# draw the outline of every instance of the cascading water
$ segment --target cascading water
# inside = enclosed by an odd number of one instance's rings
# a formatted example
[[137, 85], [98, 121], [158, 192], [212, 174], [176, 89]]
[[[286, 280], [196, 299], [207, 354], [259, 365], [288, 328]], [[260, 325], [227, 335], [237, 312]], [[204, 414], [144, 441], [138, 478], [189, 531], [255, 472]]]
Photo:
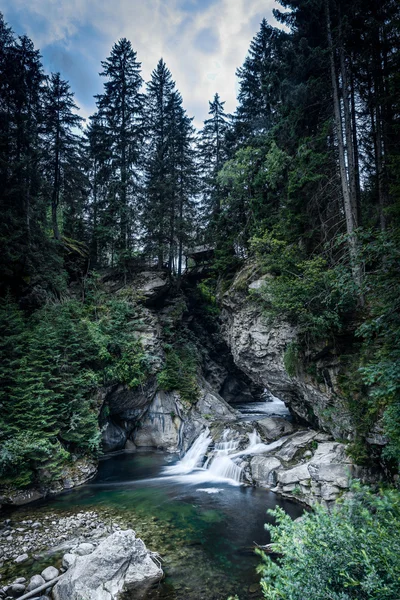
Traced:
[[238, 440], [233, 438], [229, 439], [232, 434], [230, 429], [225, 429], [222, 436], [222, 441], [215, 443], [215, 451], [221, 453], [228, 454], [233, 451], [237, 449], [239, 442]]
[[198, 437], [184, 456], [175, 466], [166, 467], [165, 472], [171, 474], [183, 475], [191, 472], [202, 465], [205, 455], [212, 440], [209, 429], [207, 427]]
[[[213, 450], [214, 455], [206, 458], [206, 454], [213, 440], [208, 428], [201, 433], [181, 460], [175, 465], [166, 468], [164, 472], [169, 475], [176, 476], [184, 476], [186, 480], [195, 483], [219, 481], [228, 481], [233, 484], [239, 484], [241, 480], [242, 469], [234, 460], [245, 455], [251, 455], [268, 452], [277, 447], [277, 441], [270, 444], [263, 444], [256, 430], [248, 434], [249, 444], [245, 449], [235, 452], [240, 444], [236, 433], [228, 429], [224, 430], [221, 441], [217, 442]], [[282, 442], [278, 441], [278, 445]]]

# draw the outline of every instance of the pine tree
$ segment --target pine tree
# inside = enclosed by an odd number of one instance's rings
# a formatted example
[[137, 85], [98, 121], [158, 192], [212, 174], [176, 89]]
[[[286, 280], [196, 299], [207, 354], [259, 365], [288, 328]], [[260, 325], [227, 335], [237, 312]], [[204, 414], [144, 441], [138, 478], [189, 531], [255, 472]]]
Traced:
[[116, 251], [120, 259], [126, 258], [135, 245], [133, 236], [138, 216], [137, 198], [140, 186], [140, 170], [143, 133], [143, 110], [144, 98], [140, 90], [143, 82], [141, 75], [141, 64], [137, 60], [137, 53], [132, 49], [131, 42], [122, 37], [113, 47], [110, 55], [102, 64], [103, 70], [100, 75], [105, 77], [104, 93], [97, 97], [98, 115], [101, 121], [108, 144], [108, 151], [111, 170], [108, 188], [112, 225], [119, 228], [117, 240], [112, 252]]
[[164, 259], [167, 252], [167, 208], [170, 198], [170, 186], [167, 179], [168, 167], [168, 153], [171, 142], [169, 116], [168, 111], [175, 85], [170, 72], [161, 58], [156, 68], [152, 73], [151, 79], [147, 85], [146, 110], [146, 133], [147, 137], [146, 154], [146, 178], [145, 196], [142, 216], [142, 220], [145, 232], [145, 248], [150, 257], [156, 256], [158, 268], [162, 268], [164, 264]]
[[221, 191], [217, 176], [228, 156], [226, 148], [226, 138], [229, 128], [228, 117], [224, 111], [224, 102], [221, 102], [219, 95], [216, 93], [213, 100], [209, 102], [209, 113], [212, 117], [204, 121], [204, 126], [199, 135], [199, 160], [202, 178], [203, 209], [206, 213], [206, 219], [208, 223], [220, 213], [221, 197]]
[[68, 182], [72, 174], [76, 174], [79, 168], [79, 138], [76, 132], [81, 126], [82, 118], [76, 114], [77, 107], [73, 99], [74, 95], [71, 91], [68, 82], [62, 80], [60, 74], [51, 74], [46, 91], [45, 114], [45, 133], [47, 156], [46, 167], [51, 195], [51, 208], [53, 235], [56, 240], [61, 240], [59, 220], [59, 211], [60, 203], [67, 203]]
[[147, 135], [148, 159], [146, 165], [146, 182], [143, 221], [146, 248], [151, 257], [156, 256], [159, 269], [163, 267], [166, 260], [170, 273], [182, 274], [182, 265], [183, 249], [193, 225], [193, 197], [197, 190], [197, 178], [195, 174], [192, 120], [188, 117], [183, 107], [182, 97], [175, 87], [172, 77], [163, 60], [160, 60], [148, 85], [147, 114]]
[[251, 42], [248, 55], [245, 60], [243, 66], [236, 70], [240, 88], [238, 96], [239, 105], [236, 112], [237, 123], [236, 127], [239, 138], [243, 136], [266, 132], [272, 127], [279, 97], [280, 78], [277, 66], [276, 42], [281, 36], [280, 32], [271, 26], [263, 19], [260, 26], [260, 30]]

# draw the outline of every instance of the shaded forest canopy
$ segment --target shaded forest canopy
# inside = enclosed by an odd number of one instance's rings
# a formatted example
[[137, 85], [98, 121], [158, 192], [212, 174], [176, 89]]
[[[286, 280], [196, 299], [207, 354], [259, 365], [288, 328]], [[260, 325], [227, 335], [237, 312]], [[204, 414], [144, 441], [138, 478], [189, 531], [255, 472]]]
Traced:
[[[148, 367], [139, 345], [124, 332], [124, 324], [135, 320], [130, 303], [113, 303], [100, 297], [95, 284], [98, 271], [112, 266], [126, 279], [131, 271], [143, 267], [165, 269], [178, 284], [185, 271], [188, 249], [198, 246], [214, 247], [212, 270], [205, 285], [211, 297], [221, 289], [245, 260], [255, 260], [270, 282], [256, 297], [270, 317], [292, 321], [299, 329], [299, 345], [288, 350], [287, 367], [294, 375], [298, 361], [307, 365], [310, 347], [334, 347], [344, 363], [343, 391], [359, 425], [353, 450], [358, 461], [368, 460], [365, 438], [372, 423], [382, 419], [388, 439], [384, 460], [396, 469], [400, 455], [400, 227], [400, 9], [398, 1], [280, 0], [275, 16], [284, 28], [271, 27], [264, 19], [237, 74], [239, 84], [238, 105], [234, 115], [225, 114], [223, 99], [217, 94], [209, 103], [209, 116], [200, 132], [195, 130], [166, 64], [161, 58], [147, 83], [142, 80], [140, 61], [129, 40], [120, 39], [100, 66], [104, 92], [96, 97], [96, 111], [83, 128], [70, 86], [59, 73], [45, 75], [39, 53], [27, 36], [17, 37], [1, 18], [0, 25], [0, 336], [1, 366], [0, 467], [3, 480], [12, 481], [19, 472], [20, 486], [33, 482], [39, 465], [51, 459], [50, 478], [73, 453], [97, 452], [99, 440], [94, 394], [101, 384], [118, 381], [133, 386], [145, 379]], [[69, 284], [80, 285], [80, 300], [69, 297]], [[340, 341], [344, 336], [351, 341], [345, 350]]]

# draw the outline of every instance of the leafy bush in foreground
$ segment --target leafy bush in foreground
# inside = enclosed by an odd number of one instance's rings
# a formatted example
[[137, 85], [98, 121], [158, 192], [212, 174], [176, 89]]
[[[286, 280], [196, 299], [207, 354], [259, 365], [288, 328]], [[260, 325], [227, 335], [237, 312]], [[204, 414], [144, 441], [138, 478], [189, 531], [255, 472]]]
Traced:
[[377, 495], [355, 483], [352, 497], [335, 506], [331, 512], [318, 505], [314, 512], [306, 514], [299, 521], [294, 521], [280, 508], [269, 512], [276, 517], [276, 525], [265, 525], [271, 534], [273, 551], [280, 556], [276, 562], [260, 550], [263, 561], [258, 570], [262, 575], [261, 586], [266, 600], [393, 600], [400, 597], [400, 494], [395, 490], [384, 491]]

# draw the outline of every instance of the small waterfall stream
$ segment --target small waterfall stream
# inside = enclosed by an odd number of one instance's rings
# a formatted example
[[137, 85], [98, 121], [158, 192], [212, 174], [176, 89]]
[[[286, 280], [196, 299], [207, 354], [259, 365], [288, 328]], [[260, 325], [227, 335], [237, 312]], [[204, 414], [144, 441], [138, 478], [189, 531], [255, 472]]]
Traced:
[[237, 460], [242, 456], [259, 454], [273, 450], [276, 446], [276, 442], [269, 444], [263, 444], [256, 430], [248, 434], [249, 442], [248, 447], [238, 451], [239, 443], [238, 434], [230, 429], [225, 429], [222, 434], [221, 440], [215, 443], [210, 455], [207, 457], [208, 450], [213, 441], [208, 427], [197, 438], [181, 460], [177, 464], [164, 468], [164, 473], [171, 476], [185, 477], [188, 482], [197, 483], [225, 481], [238, 485], [241, 481], [242, 469]]

